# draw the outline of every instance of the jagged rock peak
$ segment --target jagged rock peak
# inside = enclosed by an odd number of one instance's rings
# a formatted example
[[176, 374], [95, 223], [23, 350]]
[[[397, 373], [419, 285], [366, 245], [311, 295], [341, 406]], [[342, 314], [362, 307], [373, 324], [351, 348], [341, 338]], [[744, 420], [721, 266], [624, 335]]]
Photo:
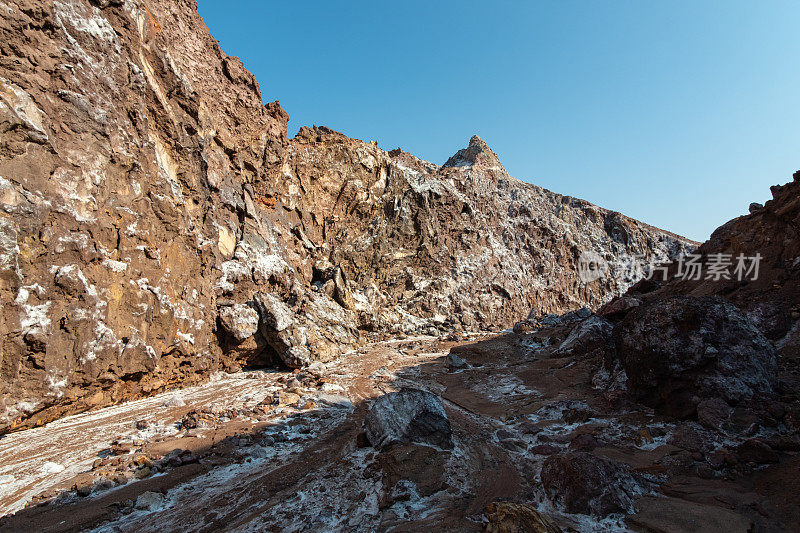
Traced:
[[315, 125], [311, 126], [302, 126], [294, 138], [295, 142], [337, 142], [350, 141], [351, 139], [342, 133], [325, 126], [320, 126]]
[[443, 167], [457, 167], [479, 165], [487, 168], [498, 167], [503, 168], [498, 157], [492, 149], [488, 146], [486, 142], [477, 135], [473, 135], [470, 140], [468, 147], [460, 150], [447, 160]]

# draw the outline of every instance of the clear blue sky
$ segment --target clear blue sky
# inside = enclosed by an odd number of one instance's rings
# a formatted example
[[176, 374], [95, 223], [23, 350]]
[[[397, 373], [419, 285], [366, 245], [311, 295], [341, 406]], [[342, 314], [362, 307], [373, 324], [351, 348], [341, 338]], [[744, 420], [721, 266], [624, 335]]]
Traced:
[[513, 176], [564, 194], [575, 196], [698, 240], [705, 240], [716, 226], [747, 211], [750, 202], [769, 199], [769, 185], [787, 182], [800, 165], [800, 2], [792, 1], [550, 1], [528, 2], [427, 1], [377, 2], [199, 0], [199, 11], [227, 54], [239, 56], [260, 82], [264, 101], [279, 100], [290, 116], [290, 136], [303, 125], [325, 125], [362, 140], [375, 140], [385, 149], [398, 147], [440, 165], [476, 133], [486, 140]]

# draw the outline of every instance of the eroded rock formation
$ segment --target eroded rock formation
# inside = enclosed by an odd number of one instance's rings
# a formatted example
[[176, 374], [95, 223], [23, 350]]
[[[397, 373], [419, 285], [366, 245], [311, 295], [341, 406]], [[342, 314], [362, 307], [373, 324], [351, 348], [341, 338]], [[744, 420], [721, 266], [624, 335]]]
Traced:
[[[770, 188], [773, 198], [762, 205], [753, 203], [749, 214], [733, 219], [715, 230], [710, 239], [697, 249], [698, 263], [708, 265], [720, 253], [722, 261], [730, 263], [728, 278], [708, 279], [707, 272], [699, 279], [686, 279], [678, 275], [678, 264], [672, 264], [668, 272], [668, 280], [664, 282], [659, 272], [653, 282], [644, 282], [630, 288], [628, 294], [608, 304], [605, 309], [619, 318], [644, 301], [675, 295], [702, 296], [720, 296], [737, 306], [767, 338], [774, 343], [778, 353], [788, 358], [797, 359], [800, 355], [800, 244], [800, 171], [794, 173], [792, 181], [782, 185], [775, 185]], [[759, 257], [756, 269], [753, 260], [745, 262], [747, 270], [741, 281], [735, 273], [739, 255], [745, 258]]]
[[[293, 140], [286, 137], [287, 115], [277, 102], [264, 105], [258, 83], [237, 58], [222, 53], [190, 1], [143, 0], [9, 0], [0, 3], [0, 392], [0, 430], [43, 423], [63, 414], [112, 403], [205, 379], [211, 372], [280, 361], [293, 367], [333, 358], [358, 341], [363, 332], [433, 332], [505, 328], [533, 308], [542, 314], [599, 304], [627, 288], [622, 255], [672, 256], [693, 243], [612, 212], [511, 179], [485, 142], [476, 137], [441, 168], [400, 151], [389, 152], [322, 127], [304, 128]], [[612, 263], [609, 277], [587, 286], [579, 281], [576, 265], [582, 250], [596, 251]]]

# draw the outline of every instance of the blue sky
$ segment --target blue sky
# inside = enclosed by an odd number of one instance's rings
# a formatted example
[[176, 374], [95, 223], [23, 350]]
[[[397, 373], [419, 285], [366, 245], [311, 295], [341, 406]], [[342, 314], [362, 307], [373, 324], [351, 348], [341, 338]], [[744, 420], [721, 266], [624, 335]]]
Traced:
[[787, 182], [800, 166], [800, 3], [785, 1], [574, 1], [518, 2], [436, 1], [375, 2], [198, 0], [199, 11], [226, 54], [238, 56], [259, 80], [265, 101], [279, 100], [290, 116], [290, 136], [304, 125], [325, 125], [359, 139], [377, 141], [383, 149], [400, 148], [440, 165], [476, 133], [486, 140], [512, 175], [560, 193], [581, 198], [697, 240], [705, 240], [717, 226], [747, 211], [750, 202], [769, 199], [769, 185]]

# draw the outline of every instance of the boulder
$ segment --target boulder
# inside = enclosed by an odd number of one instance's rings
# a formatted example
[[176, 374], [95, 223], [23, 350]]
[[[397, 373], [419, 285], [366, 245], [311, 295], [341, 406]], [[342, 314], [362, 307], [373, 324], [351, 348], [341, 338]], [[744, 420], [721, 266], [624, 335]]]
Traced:
[[383, 449], [398, 443], [422, 443], [449, 449], [453, 447], [451, 427], [440, 398], [432, 393], [418, 389], [404, 388], [399, 391], [386, 394], [375, 400], [369, 408], [365, 418], [365, 429], [367, 439], [374, 448]]
[[556, 314], [548, 314], [542, 317], [541, 317], [539, 321], [543, 326], [548, 327], [556, 326], [561, 324], [561, 319], [560, 315]]
[[261, 314], [262, 328], [272, 332], [280, 332], [286, 329], [292, 324], [294, 317], [293, 311], [276, 295], [269, 293], [263, 293], [255, 295], [255, 301]]
[[523, 320], [515, 323], [512, 329], [513, 333], [518, 334], [527, 334], [532, 332], [537, 329], [537, 324], [528, 320]]
[[254, 298], [261, 317], [259, 330], [265, 341], [285, 364], [292, 368], [302, 368], [317, 362], [323, 362], [331, 360], [359, 338], [358, 331], [354, 327], [353, 316], [326, 295], [312, 292], [307, 298], [292, 308], [279, 297], [271, 293], [258, 293]]
[[616, 352], [626, 372], [628, 389], [633, 398], [666, 414], [679, 417], [688, 417], [696, 415], [698, 403], [704, 399], [719, 398], [733, 405], [761, 393], [772, 393], [776, 378], [777, 366], [776, 355], [770, 343], [736, 307], [717, 297], [698, 297], [676, 296], [654, 301], [631, 312], [614, 330]]
[[529, 451], [531, 455], [554, 455], [560, 453], [561, 448], [553, 444], [545, 443], [532, 446]]
[[135, 504], [135, 509], [142, 510], [153, 511], [162, 507], [164, 502], [165, 497], [162, 493], [151, 491], [146, 491], [137, 497]]
[[446, 358], [446, 362], [448, 369], [452, 371], [462, 369], [466, 369], [471, 368], [471, 365], [462, 358], [457, 355], [449, 352]]
[[779, 462], [779, 455], [762, 439], [749, 439], [740, 444], [736, 449], [737, 456], [741, 461], [762, 464]]
[[255, 334], [259, 326], [259, 316], [255, 309], [245, 304], [236, 304], [232, 306], [222, 307], [219, 311], [220, 322], [223, 328], [237, 343], [241, 343]]
[[723, 422], [727, 421], [734, 410], [725, 401], [719, 398], [711, 398], [700, 402], [697, 407], [698, 420], [701, 425], [709, 429], [718, 429], [722, 426]]
[[592, 435], [587, 433], [583, 433], [576, 436], [568, 445], [570, 451], [590, 451], [600, 446], [600, 442]]
[[592, 312], [586, 307], [584, 307], [559, 315], [554, 313], [539, 315], [536, 310], [531, 310], [527, 318], [514, 324], [512, 331], [517, 334], [525, 334], [530, 333], [538, 329], [564, 326], [576, 323], [586, 319], [592, 316]]
[[329, 293], [329, 296], [345, 309], [353, 310], [356, 308], [354, 299], [345, 273], [341, 266], [334, 266], [327, 261], [320, 261], [314, 265], [312, 283], [324, 292]]
[[541, 479], [544, 490], [551, 502], [570, 513], [590, 514], [600, 517], [619, 512], [627, 513], [633, 510], [634, 498], [649, 489], [647, 482], [639, 475], [631, 471], [627, 466], [584, 452], [572, 452], [561, 455], [548, 457], [542, 465]]
[[677, 425], [667, 439], [667, 443], [690, 452], [699, 452], [708, 446], [708, 444], [701, 433], [699, 427], [696, 423], [690, 422]]
[[631, 296], [626, 295], [612, 299], [609, 303], [603, 306], [598, 312], [599, 315], [610, 319], [619, 319], [625, 317], [630, 312], [641, 305], [641, 299]]
[[582, 320], [572, 329], [567, 337], [551, 354], [552, 357], [563, 357], [581, 354], [588, 354], [599, 348], [603, 349], [607, 343], [611, 338], [613, 327], [610, 322], [601, 317], [595, 315], [583, 320]]

